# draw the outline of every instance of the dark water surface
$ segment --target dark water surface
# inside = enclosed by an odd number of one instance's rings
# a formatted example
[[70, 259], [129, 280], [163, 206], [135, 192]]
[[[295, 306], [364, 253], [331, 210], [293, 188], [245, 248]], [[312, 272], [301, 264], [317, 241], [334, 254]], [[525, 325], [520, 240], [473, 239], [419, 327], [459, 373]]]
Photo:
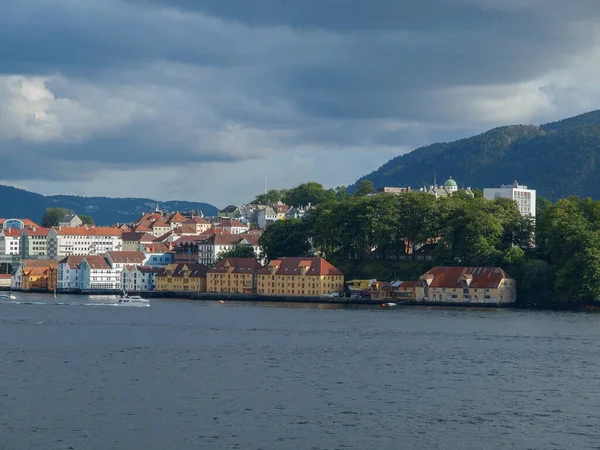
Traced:
[[[600, 448], [600, 314], [430, 308], [360, 309], [303, 305], [257, 305], [154, 300], [151, 308], [126, 308], [110, 305], [0, 304], [0, 449], [497, 449], [577, 449]], [[112, 303], [106, 300], [59, 296], [57, 303]], [[28, 301], [53, 302], [51, 296], [19, 295]]]

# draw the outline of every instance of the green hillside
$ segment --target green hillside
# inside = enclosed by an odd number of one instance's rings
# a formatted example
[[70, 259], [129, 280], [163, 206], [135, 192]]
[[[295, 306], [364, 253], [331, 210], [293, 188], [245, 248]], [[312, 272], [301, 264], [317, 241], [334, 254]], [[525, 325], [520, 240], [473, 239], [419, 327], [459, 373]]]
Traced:
[[476, 136], [448, 143], [439, 143], [419, 148], [407, 154], [394, 158], [375, 171], [358, 180], [356, 184], [365, 179], [371, 180], [376, 187], [391, 186], [409, 186], [415, 189], [432, 184], [435, 175], [440, 184], [450, 175], [463, 187], [481, 188], [498, 186], [517, 180], [552, 200], [572, 194], [585, 197], [600, 198], [600, 111], [593, 111], [579, 116], [540, 126], [522, 125], [500, 127]]
[[47, 207], [58, 207], [70, 209], [79, 214], [92, 216], [98, 225], [109, 225], [117, 223], [126, 223], [136, 220], [144, 212], [154, 211], [158, 203], [159, 208], [166, 211], [188, 211], [201, 209], [204, 215], [211, 216], [217, 214], [217, 208], [211, 204], [185, 201], [178, 201], [158, 202], [152, 199], [138, 198], [119, 198], [71, 196], [65, 195], [45, 196], [9, 186], [0, 185], [0, 218], [28, 218], [39, 223]]

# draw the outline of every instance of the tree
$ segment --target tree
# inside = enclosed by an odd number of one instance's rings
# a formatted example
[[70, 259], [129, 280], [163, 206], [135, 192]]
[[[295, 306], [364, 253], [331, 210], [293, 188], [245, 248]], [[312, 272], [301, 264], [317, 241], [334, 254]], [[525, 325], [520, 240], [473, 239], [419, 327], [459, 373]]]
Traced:
[[290, 257], [313, 256], [314, 252], [310, 243], [309, 231], [302, 219], [279, 220], [267, 227], [259, 239], [259, 244], [262, 249], [262, 257], [268, 261], [283, 257]]
[[82, 222], [83, 225], [96, 225], [92, 216], [84, 215], [78, 215], [78, 216]]
[[216, 263], [224, 259], [231, 258], [255, 258], [254, 249], [252, 245], [244, 244], [238, 244], [231, 249], [227, 251], [220, 252], [217, 256], [215, 262]]
[[279, 202], [282, 198], [282, 192], [285, 191], [280, 191], [276, 189], [269, 189], [266, 193], [262, 194], [256, 196], [254, 201], [251, 203], [265, 205], [271, 203], [275, 203]]
[[308, 182], [291, 189], [283, 197], [282, 201], [287, 205], [298, 207], [301, 206], [314, 205], [334, 201], [336, 200], [336, 194], [331, 190], [325, 190], [321, 184], [314, 182]]
[[350, 196], [347, 189], [346, 185], [337, 186], [334, 190], [336, 198], [338, 202], [346, 201]]
[[47, 228], [57, 226], [59, 222], [63, 217], [71, 212], [70, 210], [63, 208], [46, 208], [42, 221], [41, 226]]
[[355, 190], [354, 196], [359, 197], [363, 197], [375, 192], [375, 190], [373, 182], [369, 180], [362, 180], [359, 184], [356, 191]]

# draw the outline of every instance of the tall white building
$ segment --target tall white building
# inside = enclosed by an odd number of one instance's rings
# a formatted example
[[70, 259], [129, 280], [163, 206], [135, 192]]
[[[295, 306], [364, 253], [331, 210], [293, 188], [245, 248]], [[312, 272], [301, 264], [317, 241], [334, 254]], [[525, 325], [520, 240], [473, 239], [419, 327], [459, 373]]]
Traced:
[[519, 210], [522, 216], [529, 216], [535, 218], [536, 214], [536, 191], [528, 188], [523, 185], [519, 185], [516, 180], [513, 184], [507, 185], [503, 185], [499, 188], [484, 188], [484, 199], [491, 200], [498, 198], [507, 198], [516, 201]]

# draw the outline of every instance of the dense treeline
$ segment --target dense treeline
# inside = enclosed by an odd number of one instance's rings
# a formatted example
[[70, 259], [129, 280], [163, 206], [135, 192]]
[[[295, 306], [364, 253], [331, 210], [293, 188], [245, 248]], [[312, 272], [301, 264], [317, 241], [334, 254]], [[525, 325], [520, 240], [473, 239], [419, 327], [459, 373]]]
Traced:
[[507, 199], [487, 200], [458, 193], [451, 197], [438, 199], [421, 191], [402, 194], [354, 195], [342, 200], [333, 199], [319, 203], [301, 220], [279, 221], [267, 228], [260, 240], [266, 259], [272, 259], [284, 256], [300, 256], [319, 255], [333, 262], [348, 260], [383, 260], [412, 259], [417, 255], [428, 254], [435, 265], [501, 266], [518, 281], [520, 299], [523, 303], [540, 304], [554, 301], [591, 300], [600, 299], [600, 202], [572, 197], [551, 204], [543, 198], [539, 198], [537, 223], [520, 215], [516, 203]]

